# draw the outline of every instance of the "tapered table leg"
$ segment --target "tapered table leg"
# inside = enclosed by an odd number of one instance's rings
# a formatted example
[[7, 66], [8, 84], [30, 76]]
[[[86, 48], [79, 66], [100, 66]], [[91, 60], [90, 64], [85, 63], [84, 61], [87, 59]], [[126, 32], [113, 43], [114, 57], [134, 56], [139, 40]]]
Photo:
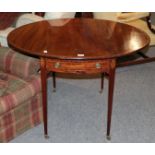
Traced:
[[54, 72], [52, 72], [53, 82], [53, 92], [56, 92], [56, 73]]
[[114, 86], [115, 78], [115, 68], [116, 64], [114, 59], [111, 63], [111, 66], [109, 74], [109, 83], [108, 98], [108, 106], [107, 121], [107, 139], [109, 140], [111, 139], [110, 135], [111, 123], [112, 113], [113, 99]]
[[42, 98], [43, 112], [43, 116], [44, 130], [44, 134], [45, 138], [48, 138], [48, 134], [47, 119], [47, 77], [46, 64], [46, 60], [45, 58], [41, 58], [41, 77], [42, 91]]
[[105, 73], [101, 73], [101, 88], [99, 92], [102, 93], [104, 88], [104, 77]]

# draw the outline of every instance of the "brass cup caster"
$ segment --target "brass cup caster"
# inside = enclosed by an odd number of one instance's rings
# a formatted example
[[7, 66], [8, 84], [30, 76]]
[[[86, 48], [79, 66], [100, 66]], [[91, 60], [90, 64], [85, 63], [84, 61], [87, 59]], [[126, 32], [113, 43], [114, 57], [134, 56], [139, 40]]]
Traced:
[[45, 139], [49, 139], [49, 136], [48, 135], [44, 135]]
[[56, 92], [56, 88], [53, 88], [53, 92]]
[[109, 140], [111, 140], [111, 136], [109, 135], [106, 136], [107, 140], [111, 141]]
[[101, 95], [103, 93], [103, 89], [102, 88], [99, 92]]

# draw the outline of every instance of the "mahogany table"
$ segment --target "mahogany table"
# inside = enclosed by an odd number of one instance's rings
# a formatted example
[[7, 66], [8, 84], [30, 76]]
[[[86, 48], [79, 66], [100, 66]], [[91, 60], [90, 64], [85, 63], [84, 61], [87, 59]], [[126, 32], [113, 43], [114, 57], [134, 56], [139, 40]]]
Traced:
[[143, 31], [125, 24], [115, 22], [106, 20], [84, 19], [61, 19], [57, 20], [42, 21], [30, 24], [21, 27], [16, 29], [9, 34], [8, 39], [8, 43], [10, 47], [20, 52], [37, 56], [40, 58], [42, 88], [43, 119], [44, 121], [44, 133], [45, 137], [48, 137], [47, 116], [47, 74], [52, 71], [53, 72], [72, 73], [79, 74], [106, 73], [109, 78], [108, 102], [107, 123], [107, 139], [110, 139], [110, 133], [112, 112], [113, 98], [115, 75], [116, 62], [117, 58], [135, 53], [139, 50], [148, 47], [150, 40], [147, 34]]

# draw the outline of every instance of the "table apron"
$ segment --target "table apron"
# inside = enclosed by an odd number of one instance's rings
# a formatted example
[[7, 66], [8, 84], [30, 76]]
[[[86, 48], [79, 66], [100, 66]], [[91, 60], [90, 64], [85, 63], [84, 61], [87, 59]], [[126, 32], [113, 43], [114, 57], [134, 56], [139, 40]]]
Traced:
[[105, 72], [108, 73], [109, 73], [110, 68], [111, 60], [68, 60], [52, 59], [46, 59], [46, 70], [48, 71], [64, 73], [68, 73], [83, 74], [101, 73]]

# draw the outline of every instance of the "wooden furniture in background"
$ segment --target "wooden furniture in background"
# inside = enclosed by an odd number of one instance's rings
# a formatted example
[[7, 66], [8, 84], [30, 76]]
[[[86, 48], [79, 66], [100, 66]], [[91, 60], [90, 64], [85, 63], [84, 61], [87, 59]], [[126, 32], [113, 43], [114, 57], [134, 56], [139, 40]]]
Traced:
[[75, 17], [80, 18], [93, 18], [93, 13], [91, 12], [76, 12], [76, 13]]
[[46, 12], [35, 12], [36, 15], [43, 17], [45, 13]]
[[2, 30], [11, 26], [21, 14], [20, 12], [0, 12], [0, 30]]

